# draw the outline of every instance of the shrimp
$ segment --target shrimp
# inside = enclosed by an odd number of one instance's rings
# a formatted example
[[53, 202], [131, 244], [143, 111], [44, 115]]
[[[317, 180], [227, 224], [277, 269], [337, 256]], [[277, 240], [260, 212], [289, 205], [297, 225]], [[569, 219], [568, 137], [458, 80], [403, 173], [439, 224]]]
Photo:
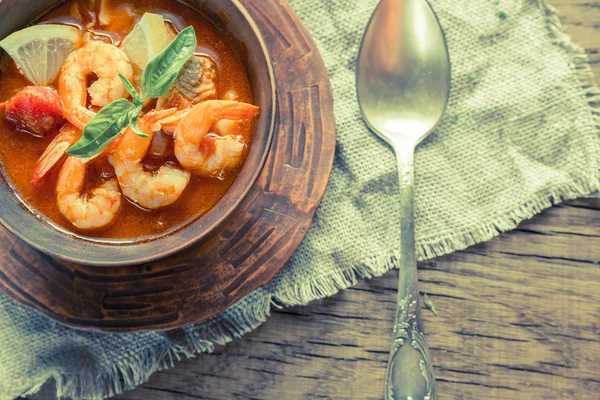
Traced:
[[68, 156], [60, 172], [56, 186], [57, 202], [60, 212], [76, 227], [83, 230], [97, 229], [105, 226], [112, 222], [121, 207], [122, 199], [117, 180], [113, 178], [107, 180], [94, 189], [86, 196], [81, 193], [84, 183], [87, 168], [84, 160]]
[[188, 114], [190, 110], [179, 110], [175, 108], [167, 108], [169, 109], [157, 110], [152, 111], [154, 117], [153, 119], [154, 123], [151, 128], [152, 131], [155, 132], [162, 130], [171, 134], [175, 131], [180, 121]]
[[63, 158], [70, 147], [79, 140], [82, 135], [82, 131], [70, 123], [66, 123], [48, 146], [38, 161], [34, 170], [32, 181], [32, 185], [38, 185], [48, 174]]
[[[214, 128], [216, 128], [216, 133], [221, 136], [226, 136], [234, 133], [234, 131], [239, 129], [241, 120], [230, 120], [222, 119], [216, 123]], [[229, 90], [224, 96], [223, 100], [240, 101], [239, 95], [235, 91]]]
[[[79, 49], [70, 55], [63, 64], [58, 82], [58, 92], [63, 103], [67, 120], [77, 128], [83, 130], [85, 126], [93, 117], [95, 113], [87, 108], [87, 93], [89, 93], [92, 105], [100, 107], [107, 106], [111, 101], [128, 96], [127, 92], [119, 76], [121, 74], [131, 81], [133, 77], [133, 71], [131, 63], [125, 52], [114, 45], [92, 40], [87, 42]], [[99, 78], [87, 89], [87, 77], [93, 73]]]
[[197, 175], [222, 178], [226, 172], [240, 165], [245, 148], [242, 137], [230, 135], [223, 137], [211, 134], [207, 135], [213, 123], [223, 119], [235, 120], [252, 118], [258, 115], [259, 107], [250, 104], [233, 101], [219, 100], [213, 100], [200, 103], [184, 114], [174, 133], [175, 144], [174, 149], [175, 155], [182, 166]]
[[[68, 149], [80, 139], [82, 135], [82, 131], [69, 123], [67, 122], [48, 146], [36, 164], [31, 184], [36, 186], [62, 161]], [[103, 157], [107, 157], [111, 158], [119, 143], [122, 136], [119, 135], [103, 150], [96, 155], [82, 160], [86, 163], [95, 159]]]
[[125, 196], [142, 207], [148, 209], [155, 209], [167, 206], [175, 202], [180, 196], [189, 183], [191, 176], [190, 172], [168, 165], [164, 165], [154, 174], [143, 169], [142, 161], [151, 143], [154, 132], [151, 128], [155, 115], [151, 112], [138, 119], [138, 123], [141, 130], [150, 137], [142, 138], [136, 135], [130, 127], [125, 131], [112, 159], [119, 184]]

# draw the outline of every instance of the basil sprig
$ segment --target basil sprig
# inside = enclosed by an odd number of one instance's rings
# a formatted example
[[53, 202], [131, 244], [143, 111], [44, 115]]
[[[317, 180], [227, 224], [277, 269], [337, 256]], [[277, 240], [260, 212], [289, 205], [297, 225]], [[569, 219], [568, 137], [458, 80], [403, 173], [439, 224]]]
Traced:
[[127, 91], [132, 97], [133, 102], [123, 99], [115, 100], [100, 110], [85, 127], [81, 138], [66, 151], [69, 155], [79, 158], [90, 158], [102, 151], [107, 145], [115, 139], [122, 130], [130, 126], [139, 137], [149, 137], [139, 129], [137, 119], [146, 100], [159, 97], [166, 93], [173, 84], [184, 65], [193, 54], [196, 47], [196, 37], [194, 29], [190, 26], [181, 31], [173, 41], [156, 57], [147, 64], [142, 76], [142, 96], [138, 93], [132, 83], [123, 75], [119, 75]]

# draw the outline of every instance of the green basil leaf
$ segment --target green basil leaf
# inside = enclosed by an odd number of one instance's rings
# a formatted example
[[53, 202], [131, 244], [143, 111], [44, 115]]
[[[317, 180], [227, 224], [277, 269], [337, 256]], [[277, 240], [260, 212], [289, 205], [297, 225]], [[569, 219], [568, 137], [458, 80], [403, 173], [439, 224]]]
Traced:
[[91, 121], [85, 127], [82, 138], [67, 150], [68, 155], [80, 158], [87, 158], [92, 157], [99, 153], [125, 128], [131, 125], [137, 135], [144, 138], [149, 137], [138, 127], [138, 117], [146, 100], [150, 98], [158, 98], [168, 91], [173, 84], [183, 66], [193, 54], [196, 47], [196, 37], [193, 27], [188, 27], [179, 33], [175, 39], [155, 58], [146, 67], [142, 76], [142, 89], [143, 97], [139, 94], [129, 80], [124, 75], [118, 74], [126, 89], [133, 99], [133, 104], [125, 99], [118, 99], [101, 109]]
[[133, 85], [124, 75], [120, 74], [119, 75], [119, 76], [123, 83], [127, 92], [131, 95], [133, 99], [134, 105], [137, 105], [142, 104], [142, 100], [140, 96]]
[[173, 84], [183, 66], [194, 53], [196, 46], [196, 37], [194, 28], [190, 26], [181, 31], [173, 41], [157, 56], [147, 64], [142, 76], [142, 86], [143, 100], [150, 98], [158, 98], [168, 91]]
[[149, 136], [142, 131], [141, 130], [139, 127], [138, 122], [138, 120], [137, 115], [131, 122], [131, 127], [135, 134], [143, 138], [148, 138]]
[[148, 138], [148, 135], [143, 132], [139, 127], [138, 122], [138, 118], [141, 111], [143, 107], [143, 104], [138, 104], [129, 113], [129, 125], [135, 133], [139, 136], [143, 138]]
[[131, 121], [131, 113], [136, 107], [132, 103], [125, 99], [119, 99], [112, 102], [108, 105], [100, 110], [85, 127], [82, 138], [67, 150], [67, 154], [79, 158], [88, 158], [94, 156], [99, 153], [120, 133], [122, 129], [128, 126]]

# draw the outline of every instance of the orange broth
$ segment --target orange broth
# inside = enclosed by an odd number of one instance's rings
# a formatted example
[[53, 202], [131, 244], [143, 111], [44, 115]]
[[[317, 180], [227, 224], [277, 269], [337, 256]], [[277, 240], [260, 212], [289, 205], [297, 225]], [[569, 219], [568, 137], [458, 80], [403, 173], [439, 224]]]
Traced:
[[[76, 228], [60, 213], [56, 203], [55, 188], [59, 167], [39, 187], [32, 187], [31, 180], [35, 165], [53, 137], [42, 138], [13, 130], [0, 111], [0, 160], [4, 174], [14, 186], [20, 195], [29, 205], [60, 226], [81, 235], [100, 238], [140, 238], [150, 235], [160, 234], [184, 225], [204, 215], [224, 196], [239, 174], [240, 167], [229, 173], [224, 180], [193, 176], [190, 183], [181, 196], [173, 205], [154, 211], [144, 210], [125, 198], [120, 212], [112, 224], [99, 230], [81, 231]], [[196, 52], [210, 56], [217, 65], [217, 97], [222, 100], [230, 90], [238, 94], [239, 101], [251, 103], [253, 96], [244, 65], [225, 35], [200, 13], [175, 0], [138, 0], [131, 2], [113, 0], [109, 2], [112, 10], [121, 14], [111, 25], [103, 27], [95, 26], [94, 32], [109, 34], [117, 45], [133, 28], [145, 12], [161, 14], [179, 30], [190, 25], [195, 28], [198, 44]], [[6, 101], [27, 85], [31, 85], [16, 67], [10, 57], [5, 55], [0, 61], [0, 102]], [[70, 14], [73, 1], [68, 1], [44, 15], [38, 23], [51, 22], [81, 25]], [[238, 134], [242, 136], [248, 147], [251, 143], [254, 123], [247, 121], [241, 123]], [[89, 182], [98, 182], [100, 168], [92, 167], [88, 168]], [[87, 186], [94, 185], [88, 182]]]

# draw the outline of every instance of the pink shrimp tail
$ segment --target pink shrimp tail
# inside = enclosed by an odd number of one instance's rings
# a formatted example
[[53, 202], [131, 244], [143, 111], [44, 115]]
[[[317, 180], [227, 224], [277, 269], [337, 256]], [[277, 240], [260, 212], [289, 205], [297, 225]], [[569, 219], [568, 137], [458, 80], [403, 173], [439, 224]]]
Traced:
[[256, 117], [259, 113], [260, 109], [260, 107], [253, 105], [249, 105], [249, 104], [244, 107], [243, 117], [242, 115], [241, 119], [248, 119]]
[[38, 161], [35, 167], [31, 183], [35, 186], [40, 184], [47, 175], [53, 170], [55, 166], [59, 165], [66, 155], [66, 151], [81, 137], [82, 132], [72, 125], [66, 124], [59, 133], [49, 145]]
[[[232, 120], [239, 119], [248, 119], [256, 117], [259, 113], [260, 107], [246, 103], [237, 102], [233, 101], [220, 101], [218, 100], [213, 102], [210, 106], [215, 106], [215, 116], [219, 119], [228, 119]], [[209, 104], [209, 101], [205, 102]]]
[[59, 165], [61, 160], [66, 156], [66, 152], [71, 145], [71, 144], [66, 142], [62, 142], [49, 151], [44, 153], [38, 161], [34, 170], [33, 177], [31, 183], [35, 186], [39, 185], [48, 174], [53, 170], [55, 166]]

